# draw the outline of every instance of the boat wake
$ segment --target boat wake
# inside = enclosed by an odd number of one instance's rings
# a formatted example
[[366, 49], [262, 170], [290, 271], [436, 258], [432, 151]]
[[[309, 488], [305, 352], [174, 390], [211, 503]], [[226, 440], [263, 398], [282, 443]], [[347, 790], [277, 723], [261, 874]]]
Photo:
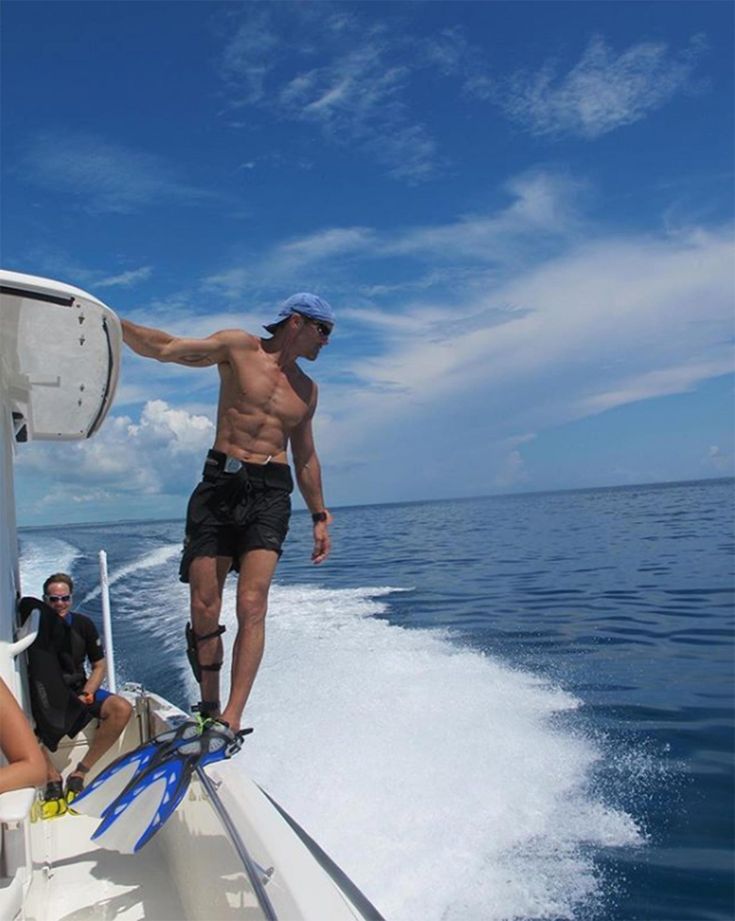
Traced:
[[[136, 573], [161, 566], [181, 553], [181, 542], [158, 547], [119, 569], [110, 570], [108, 582], [109, 587]], [[100, 596], [101, 590], [99, 585], [86, 594], [82, 600], [82, 604], [87, 603]]]
[[[591, 740], [560, 727], [558, 716], [577, 709], [581, 702], [559, 688], [456, 643], [449, 634], [434, 630], [406, 629], [383, 620], [392, 590], [386, 587], [336, 590], [276, 585], [271, 596], [266, 654], [247, 714], [256, 728], [242, 765], [311, 833], [390, 919], [431, 919], [589, 918], [604, 889], [595, 869], [594, 850], [600, 847], [643, 844], [643, 835], [632, 818], [590, 792], [593, 769], [603, 753]], [[233, 631], [234, 591], [225, 604]]]
[[[606, 801], [595, 772], [607, 756], [598, 742], [571, 728], [581, 701], [553, 684], [460, 644], [448, 631], [406, 628], [390, 623], [391, 586], [338, 589], [275, 584], [271, 595], [265, 656], [246, 715], [246, 723], [257, 728], [237, 762], [309, 832], [378, 907], [392, 921], [496, 921], [513, 918], [592, 918], [613, 884], [599, 873], [594, 857], [602, 848], [643, 845], [645, 836], [631, 816]], [[188, 616], [188, 587], [178, 582], [171, 560], [179, 546], [165, 544], [113, 572], [117, 659], [121, 672], [174, 699], [198, 700], [198, 692], [184, 653], [183, 626]], [[34, 544], [23, 557], [24, 576], [47, 574], [49, 559], [72, 566], [75, 552], [60, 541], [40, 547], [34, 534]], [[223, 607], [227, 662], [236, 631], [234, 580], [228, 581]], [[228, 679], [226, 667], [222, 672], [225, 697]]]
[[79, 549], [62, 539], [38, 532], [34, 532], [20, 539], [21, 551], [21, 583], [23, 594], [42, 597], [43, 583], [49, 575], [59, 572], [71, 573], [74, 562], [82, 553]]

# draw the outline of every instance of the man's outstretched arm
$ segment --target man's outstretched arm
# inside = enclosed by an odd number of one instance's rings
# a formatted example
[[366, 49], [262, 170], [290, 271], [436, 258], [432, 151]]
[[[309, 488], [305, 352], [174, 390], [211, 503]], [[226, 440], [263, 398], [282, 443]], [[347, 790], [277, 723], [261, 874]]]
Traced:
[[[326, 511], [323, 494], [320, 464], [314, 444], [311, 422], [316, 405], [315, 399], [312, 410], [308, 417], [291, 432], [291, 445], [296, 476], [298, 487], [311, 513]], [[315, 522], [313, 526], [314, 546], [311, 558], [316, 565], [323, 562], [327, 557], [331, 549], [331, 542], [327, 526], [332, 522], [332, 515], [327, 511], [326, 521]]]
[[127, 320], [122, 320], [123, 340], [131, 349], [141, 356], [155, 359], [162, 362], [172, 362], [190, 366], [208, 366], [226, 361], [229, 341], [233, 336], [232, 331], [216, 333], [205, 339], [197, 339], [176, 337], [164, 331], [139, 325]]

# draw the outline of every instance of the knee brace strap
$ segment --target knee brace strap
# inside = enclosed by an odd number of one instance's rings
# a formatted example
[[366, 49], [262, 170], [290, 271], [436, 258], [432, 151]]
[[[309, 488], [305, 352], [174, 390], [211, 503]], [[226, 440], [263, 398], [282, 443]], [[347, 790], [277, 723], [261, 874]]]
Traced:
[[201, 683], [202, 671], [219, 671], [222, 666], [222, 661], [208, 665], [200, 663], [198, 653], [197, 644], [203, 641], [220, 636], [226, 631], [226, 627], [222, 624], [215, 630], [207, 634], [201, 635], [196, 634], [188, 622], [185, 631], [187, 646], [187, 657], [193, 671], [196, 681]]

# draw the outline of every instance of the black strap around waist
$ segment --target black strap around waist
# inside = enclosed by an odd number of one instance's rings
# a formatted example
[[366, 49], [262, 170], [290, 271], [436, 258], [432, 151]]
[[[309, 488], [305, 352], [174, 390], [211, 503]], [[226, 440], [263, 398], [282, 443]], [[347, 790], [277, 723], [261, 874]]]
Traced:
[[284, 489], [290, 492], [293, 488], [293, 481], [290, 466], [284, 463], [269, 462], [265, 464], [258, 464], [240, 460], [215, 449], [209, 449], [203, 473], [205, 477], [213, 473], [236, 479], [242, 483], [246, 482], [255, 487], [263, 486]]

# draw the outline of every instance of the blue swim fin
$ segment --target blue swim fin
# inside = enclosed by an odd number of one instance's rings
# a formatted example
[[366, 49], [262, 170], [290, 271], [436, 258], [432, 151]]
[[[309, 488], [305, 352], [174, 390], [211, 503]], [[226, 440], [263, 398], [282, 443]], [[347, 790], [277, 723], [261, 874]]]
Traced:
[[186, 794], [195, 769], [233, 756], [241, 748], [243, 737], [253, 730], [249, 729], [234, 734], [225, 724], [215, 721], [197, 725], [199, 734], [168, 748], [165, 757], [143, 768], [104, 812], [102, 821], [92, 837], [99, 846], [125, 853], [134, 853], [141, 849], [166, 822]]
[[201, 726], [190, 720], [184, 720], [175, 728], [164, 732], [144, 743], [135, 749], [119, 757], [98, 774], [73, 800], [73, 812], [93, 816], [102, 816], [128, 786], [140, 773], [161, 763], [178, 745], [197, 737], [201, 732]]

